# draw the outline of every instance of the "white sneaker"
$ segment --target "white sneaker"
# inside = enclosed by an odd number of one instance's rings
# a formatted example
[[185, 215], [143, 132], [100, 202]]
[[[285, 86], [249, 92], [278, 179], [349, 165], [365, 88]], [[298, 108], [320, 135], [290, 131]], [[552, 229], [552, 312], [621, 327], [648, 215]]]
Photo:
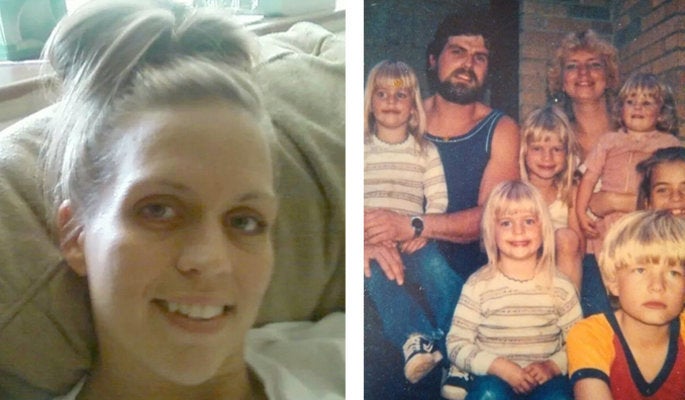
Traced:
[[404, 373], [408, 381], [415, 384], [428, 374], [442, 359], [442, 354], [434, 348], [433, 342], [418, 333], [410, 336], [403, 346], [404, 358], [405, 358]]
[[441, 395], [444, 399], [451, 400], [462, 400], [466, 398], [468, 385], [472, 378], [470, 374], [461, 370], [453, 365], [450, 368], [448, 376], [441, 388]]

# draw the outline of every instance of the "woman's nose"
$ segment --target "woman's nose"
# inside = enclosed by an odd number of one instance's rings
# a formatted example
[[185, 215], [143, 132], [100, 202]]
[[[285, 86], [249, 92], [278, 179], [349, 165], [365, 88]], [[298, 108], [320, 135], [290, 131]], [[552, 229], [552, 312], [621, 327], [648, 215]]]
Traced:
[[190, 231], [186, 238], [187, 242], [182, 245], [181, 255], [177, 262], [177, 269], [184, 274], [205, 274], [210, 275], [231, 271], [230, 253], [231, 249], [230, 243], [227, 239], [223, 228], [220, 223], [208, 222], [200, 225]]

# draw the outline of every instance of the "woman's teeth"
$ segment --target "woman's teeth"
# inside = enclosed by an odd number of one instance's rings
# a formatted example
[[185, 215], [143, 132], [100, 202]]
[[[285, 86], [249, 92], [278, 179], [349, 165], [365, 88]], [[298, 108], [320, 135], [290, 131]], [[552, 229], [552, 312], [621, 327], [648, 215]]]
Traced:
[[226, 309], [226, 306], [196, 305], [186, 304], [171, 302], [162, 302], [165, 304], [168, 311], [173, 313], [177, 313], [193, 319], [210, 319], [223, 314]]

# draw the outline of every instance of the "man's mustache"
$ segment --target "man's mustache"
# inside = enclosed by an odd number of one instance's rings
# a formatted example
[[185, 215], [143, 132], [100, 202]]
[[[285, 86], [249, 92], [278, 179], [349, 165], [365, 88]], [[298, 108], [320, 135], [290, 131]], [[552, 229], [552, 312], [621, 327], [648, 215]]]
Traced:
[[472, 69], [463, 68], [459, 68], [452, 72], [451, 76], [456, 77], [463, 74], [467, 75], [473, 82], [478, 83], [478, 79], [475, 73]]

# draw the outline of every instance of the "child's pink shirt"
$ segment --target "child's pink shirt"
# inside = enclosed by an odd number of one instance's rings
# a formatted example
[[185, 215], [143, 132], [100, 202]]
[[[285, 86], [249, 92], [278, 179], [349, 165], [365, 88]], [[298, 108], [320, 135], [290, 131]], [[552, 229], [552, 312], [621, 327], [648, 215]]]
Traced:
[[[609, 132], [600, 136], [598, 143], [590, 152], [585, 161], [587, 169], [586, 173], [599, 173], [601, 181], [601, 191], [631, 194], [636, 194], [641, 177], [636, 170], [636, 165], [641, 161], [651, 156], [653, 152], [661, 148], [682, 145], [678, 139], [673, 135], [655, 130], [645, 134], [640, 141], [632, 140], [627, 133], [622, 131], [616, 132]], [[600, 250], [602, 241], [609, 227], [625, 213], [615, 212], [606, 216], [597, 223], [597, 227], [600, 232], [600, 238], [592, 240], [588, 240], [587, 253], [596, 253]]]

